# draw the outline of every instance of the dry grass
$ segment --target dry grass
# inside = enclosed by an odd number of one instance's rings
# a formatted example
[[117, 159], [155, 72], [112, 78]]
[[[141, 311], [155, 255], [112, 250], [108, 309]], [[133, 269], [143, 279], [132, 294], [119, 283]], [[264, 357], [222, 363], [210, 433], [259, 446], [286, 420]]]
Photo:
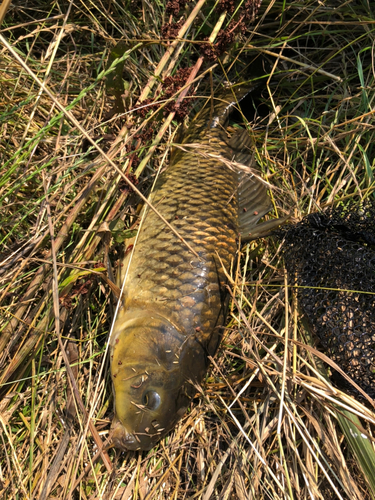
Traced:
[[[112, 413], [112, 395], [106, 347], [118, 289], [112, 284], [125, 239], [133, 236], [139, 199], [126, 187], [125, 172], [144, 194], [158, 169], [168, 162], [168, 146], [176, 131], [175, 115], [157, 113], [165, 104], [160, 94], [160, 81], [180, 67], [194, 66], [199, 84], [197, 96], [210, 94], [211, 82], [259, 80], [258, 60], [266, 73], [256, 97], [259, 113], [252, 121], [256, 159], [266, 180], [277, 188], [271, 191], [277, 216], [291, 213], [294, 219], [339, 201], [373, 196], [374, 127], [373, 122], [375, 17], [367, 1], [314, 0], [299, 2], [264, 2], [256, 21], [218, 62], [203, 60], [198, 50], [201, 31], [214, 40], [219, 22], [228, 23], [216, 13], [213, 2], [188, 3], [188, 13], [197, 4], [196, 22], [174, 42], [160, 41], [160, 27], [168, 21], [163, 2], [53, 3], [32, 1], [11, 5], [1, 29], [12, 50], [2, 46], [0, 64], [0, 192], [1, 214], [0, 237], [0, 420], [2, 445], [0, 453], [0, 494], [1, 498], [166, 499], [366, 499], [375, 497], [337, 422], [338, 408], [358, 414], [362, 432], [372, 444], [375, 413], [333, 387], [324, 375], [327, 367], [299, 316], [297, 295], [288, 286], [278, 243], [271, 239], [257, 241], [246, 247], [238, 267], [232, 270], [232, 302], [227, 331], [205, 382], [185, 417], [171, 434], [149, 453], [120, 453], [113, 449], [97, 454], [98, 446], [107, 439]], [[127, 52], [123, 76], [127, 83], [124, 113], [110, 113], [117, 98], [105, 90], [109, 53], [119, 39], [125, 39]], [[160, 103], [142, 120], [133, 110], [140, 95]], [[153, 129], [153, 138], [139, 139], [139, 133]], [[141, 162], [138, 166], [134, 153], [123, 146], [131, 143]], [[52, 94], [41, 91], [38, 81], [43, 82]], [[89, 141], [99, 144], [101, 154]]]

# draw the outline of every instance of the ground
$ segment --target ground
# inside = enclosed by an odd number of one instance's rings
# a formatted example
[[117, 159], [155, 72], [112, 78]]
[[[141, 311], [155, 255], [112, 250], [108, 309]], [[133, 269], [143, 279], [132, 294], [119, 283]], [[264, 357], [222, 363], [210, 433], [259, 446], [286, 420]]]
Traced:
[[[274, 209], [269, 218], [289, 216], [291, 223], [329, 206], [373, 198], [374, 129], [373, 125], [374, 75], [374, 12], [368, 1], [311, 0], [299, 2], [264, 1], [255, 17], [251, 2], [133, 1], [98, 3], [29, 1], [11, 3], [1, 26], [0, 91], [0, 332], [1, 426], [0, 491], [3, 498], [163, 499], [210, 498], [366, 499], [375, 497], [373, 467], [363, 470], [361, 459], [373, 464], [373, 411], [332, 385], [322, 350], [302, 319], [297, 294], [285, 272], [281, 242], [275, 238], [260, 239], [243, 247], [238, 265], [229, 270], [231, 301], [226, 332], [210, 369], [189, 410], [173, 432], [149, 453], [122, 452], [112, 449], [96, 453], [108, 437], [113, 411], [107, 344], [118, 292], [115, 277], [127, 243], [137, 229], [140, 199], [137, 189], [146, 196], [158, 170], [168, 165], [170, 146], [206, 97], [228, 82], [258, 84], [244, 118], [252, 136], [256, 167], [269, 185]], [[356, 412], [362, 440], [345, 426], [344, 411]], [[188, 78], [194, 81], [183, 100], [175, 101]]]

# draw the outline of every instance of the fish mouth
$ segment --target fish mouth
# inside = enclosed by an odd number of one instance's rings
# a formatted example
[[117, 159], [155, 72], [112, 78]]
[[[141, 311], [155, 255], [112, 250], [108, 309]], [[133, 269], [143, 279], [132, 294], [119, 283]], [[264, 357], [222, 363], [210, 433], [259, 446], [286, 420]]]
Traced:
[[119, 449], [123, 451], [135, 451], [141, 449], [140, 444], [136, 439], [134, 435], [129, 433], [128, 434], [124, 434], [121, 436], [113, 436], [112, 439], [112, 443], [114, 447]]
[[151, 449], [154, 445], [154, 443], [150, 436], [145, 434], [139, 434], [139, 438], [136, 433], [132, 433], [128, 431], [118, 418], [115, 418], [112, 423], [111, 434], [111, 446], [119, 449], [123, 451], [147, 451]]
[[123, 424], [116, 417], [112, 423], [111, 435], [112, 445], [113, 446], [124, 451], [131, 450], [137, 450], [141, 449], [141, 445], [140, 440], [136, 438], [134, 434], [127, 431]]

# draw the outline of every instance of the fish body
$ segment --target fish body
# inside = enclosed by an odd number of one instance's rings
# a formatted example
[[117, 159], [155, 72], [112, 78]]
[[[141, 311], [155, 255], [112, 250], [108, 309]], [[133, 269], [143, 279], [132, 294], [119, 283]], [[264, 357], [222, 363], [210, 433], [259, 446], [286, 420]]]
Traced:
[[[214, 354], [220, 341], [227, 303], [225, 268], [229, 270], [236, 253], [239, 235], [244, 226], [248, 232], [270, 208], [266, 188], [259, 180], [230, 166], [233, 160], [250, 165], [251, 155], [248, 149], [248, 134], [243, 132], [229, 139], [224, 129], [232, 108], [236, 102], [236, 95], [230, 92], [213, 107], [209, 106], [192, 122], [181, 143], [182, 149], [176, 151], [167, 170], [161, 174], [150, 197], [150, 202], [176, 230], [185, 242], [178, 238], [153, 211], [149, 209], [142, 225], [127, 274], [122, 305], [115, 323], [110, 343], [111, 351], [111, 371], [115, 396], [115, 417], [112, 429], [114, 446], [124, 449], [149, 449], [171, 430], [184, 413], [195, 392], [193, 383], [201, 382], [209, 364], [208, 357]], [[123, 279], [128, 267], [128, 255], [123, 264]], [[237, 97], [245, 94], [243, 90], [237, 92]]]

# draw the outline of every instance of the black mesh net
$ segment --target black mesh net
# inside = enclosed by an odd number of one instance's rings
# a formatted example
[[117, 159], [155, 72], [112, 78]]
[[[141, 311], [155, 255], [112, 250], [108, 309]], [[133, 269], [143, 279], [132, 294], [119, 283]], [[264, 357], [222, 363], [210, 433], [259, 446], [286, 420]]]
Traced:
[[[319, 214], [311, 214], [295, 225], [289, 225], [278, 232], [278, 236], [286, 238], [283, 250], [285, 264], [291, 279], [300, 287], [308, 287], [298, 289], [298, 300], [303, 312], [314, 332], [320, 340], [326, 354], [371, 397], [375, 397], [375, 202], [367, 203], [359, 206], [351, 204], [345, 208], [338, 207]], [[335, 371], [334, 379], [339, 386], [357, 396], [361, 395]]]

